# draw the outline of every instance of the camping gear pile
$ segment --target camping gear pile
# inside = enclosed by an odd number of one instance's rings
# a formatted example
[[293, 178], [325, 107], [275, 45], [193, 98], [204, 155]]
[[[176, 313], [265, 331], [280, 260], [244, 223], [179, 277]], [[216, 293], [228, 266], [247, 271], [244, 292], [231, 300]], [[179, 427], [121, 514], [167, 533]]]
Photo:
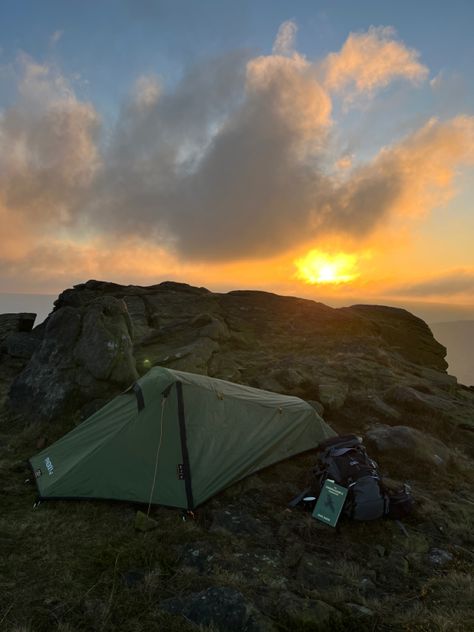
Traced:
[[189, 512], [223, 489], [268, 466], [311, 449], [317, 449], [317, 462], [312, 474], [312, 485], [289, 504], [294, 507], [301, 503], [306, 509], [313, 509], [320, 496], [335, 511], [325, 522], [335, 526], [341, 512], [354, 520], [371, 520], [386, 516], [398, 519], [409, 513], [414, 503], [408, 487], [390, 493], [383, 483], [376, 463], [368, 455], [361, 439], [355, 435], [337, 436], [310, 404], [298, 398], [261, 390], [205, 376], [155, 366], [131, 387], [66, 435], [30, 459], [38, 490], [38, 499], [83, 499], [88, 498], [129, 501], [148, 504], [148, 514], [153, 504], [179, 508]]
[[292, 501], [289, 506], [294, 507], [300, 504], [306, 509], [313, 510], [328, 481], [347, 490], [342, 510], [344, 516], [359, 521], [367, 521], [384, 517], [399, 519], [409, 514], [413, 508], [414, 502], [409, 486], [405, 483], [402, 488], [395, 490], [388, 488], [381, 476], [376, 462], [370, 458], [360, 437], [352, 434], [327, 439], [318, 446], [316, 465], [313, 469], [311, 485]]

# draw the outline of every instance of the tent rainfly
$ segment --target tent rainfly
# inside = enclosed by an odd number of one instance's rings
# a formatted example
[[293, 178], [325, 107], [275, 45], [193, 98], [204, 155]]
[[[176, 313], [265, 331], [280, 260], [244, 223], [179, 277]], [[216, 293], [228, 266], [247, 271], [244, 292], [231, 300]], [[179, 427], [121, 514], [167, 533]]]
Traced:
[[259, 470], [291, 456], [316, 447], [322, 441], [335, 434], [332, 430], [308, 403], [296, 397], [286, 396], [200, 375], [154, 367], [131, 387], [66, 435], [30, 459], [40, 499], [67, 499], [80, 498], [111, 499], [163, 505], [191, 510], [228, 486]]

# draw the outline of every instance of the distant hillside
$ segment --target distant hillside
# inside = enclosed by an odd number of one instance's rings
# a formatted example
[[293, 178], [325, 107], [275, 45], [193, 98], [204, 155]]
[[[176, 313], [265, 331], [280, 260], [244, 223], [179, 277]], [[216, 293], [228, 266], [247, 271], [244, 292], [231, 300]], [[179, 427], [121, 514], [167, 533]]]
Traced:
[[447, 360], [449, 364], [449, 373], [455, 375], [461, 383], [468, 385], [474, 385], [474, 320], [462, 321], [435, 323], [429, 325], [436, 339], [447, 347]]

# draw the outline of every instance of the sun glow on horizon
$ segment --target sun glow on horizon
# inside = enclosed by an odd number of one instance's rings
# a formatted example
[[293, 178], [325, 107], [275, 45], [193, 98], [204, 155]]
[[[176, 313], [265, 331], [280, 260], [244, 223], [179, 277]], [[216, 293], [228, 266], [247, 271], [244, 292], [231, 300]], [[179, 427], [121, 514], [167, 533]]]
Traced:
[[294, 263], [297, 269], [296, 277], [308, 284], [316, 284], [337, 285], [351, 282], [359, 277], [360, 275], [356, 268], [358, 259], [356, 255], [343, 253], [331, 254], [325, 253], [314, 248], [303, 257], [295, 260]]

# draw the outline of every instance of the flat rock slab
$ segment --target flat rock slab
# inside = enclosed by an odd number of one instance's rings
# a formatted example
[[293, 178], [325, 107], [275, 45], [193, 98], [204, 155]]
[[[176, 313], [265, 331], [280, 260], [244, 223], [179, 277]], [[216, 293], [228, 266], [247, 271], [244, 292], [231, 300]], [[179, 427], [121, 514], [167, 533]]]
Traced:
[[208, 626], [214, 626], [214, 629], [224, 632], [270, 632], [272, 626], [266, 622], [252, 604], [248, 602], [240, 591], [227, 587], [215, 587], [203, 591], [165, 600], [160, 603], [160, 607], [169, 613], [183, 616], [197, 625]]
[[289, 623], [292, 627], [287, 629], [306, 630], [331, 630], [331, 624], [336, 624], [341, 618], [341, 613], [335, 608], [329, 604], [321, 600], [315, 599], [304, 599], [292, 593], [284, 592], [280, 596], [278, 609], [281, 617], [284, 621]]
[[253, 516], [236, 508], [230, 506], [226, 509], [213, 511], [213, 520], [210, 530], [214, 532], [217, 531], [226, 531], [235, 535], [250, 535], [265, 539], [272, 538], [272, 531], [271, 527], [260, 519]]
[[211, 575], [225, 572], [239, 576], [243, 576], [248, 586], [260, 586], [285, 587], [289, 580], [285, 575], [282, 563], [282, 556], [278, 550], [257, 548], [252, 550], [241, 550], [235, 547], [224, 547], [215, 542], [199, 541], [185, 546], [182, 553], [181, 562], [185, 569], [192, 569], [200, 575]]

